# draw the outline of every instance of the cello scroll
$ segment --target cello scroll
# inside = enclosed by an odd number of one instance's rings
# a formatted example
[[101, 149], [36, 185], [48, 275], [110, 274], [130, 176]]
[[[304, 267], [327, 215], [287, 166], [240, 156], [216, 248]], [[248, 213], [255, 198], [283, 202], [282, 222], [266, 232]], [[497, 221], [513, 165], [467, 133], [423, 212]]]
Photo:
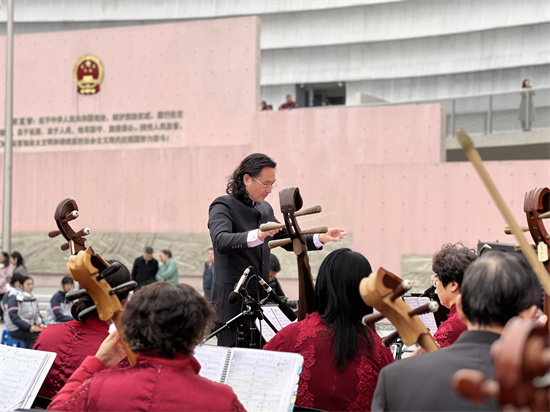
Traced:
[[267, 244], [272, 248], [292, 243], [294, 253], [297, 257], [299, 284], [298, 320], [303, 320], [308, 314], [313, 312], [314, 296], [314, 287], [307, 251], [306, 234], [325, 233], [329, 230], [326, 226], [304, 231], [300, 229], [296, 217], [321, 212], [321, 206], [316, 206], [300, 211], [303, 205], [302, 199], [299, 189], [295, 187], [282, 189], [279, 194], [280, 198], [281, 209], [284, 219], [284, 224], [268, 223], [260, 226], [261, 231], [286, 227], [289, 237], [290, 238], [271, 241]]
[[[63, 251], [70, 249], [71, 255], [67, 267], [69, 273], [73, 279], [86, 289], [77, 290], [67, 294], [67, 299], [73, 300], [89, 294], [96, 305], [84, 311], [80, 315], [85, 316], [96, 310], [100, 319], [104, 321], [112, 320], [122, 338], [123, 330], [121, 321], [123, 308], [116, 294], [126, 292], [135, 289], [137, 283], [133, 281], [127, 282], [113, 289], [104, 278], [118, 269], [115, 265], [109, 265], [100, 255], [95, 253], [91, 247], [86, 248], [84, 236], [91, 232], [86, 228], [76, 232], [71, 227], [69, 222], [79, 217], [78, 206], [73, 199], [68, 198], [59, 203], [54, 216], [59, 230], [50, 232], [49, 236], [53, 238], [61, 234], [68, 242], [60, 247]], [[130, 349], [127, 343], [121, 340], [130, 364], [135, 365], [135, 355]]]
[[383, 342], [385, 346], [389, 346], [400, 336], [407, 347], [417, 343], [427, 352], [432, 352], [439, 348], [428, 330], [417, 315], [429, 312], [436, 312], [439, 305], [434, 301], [413, 310], [400, 297], [412, 287], [411, 283], [402, 279], [381, 267], [377, 272], [362, 280], [359, 287], [362, 299], [368, 305], [378, 310], [381, 314], [367, 315], [363, 321], [367, 324], [371, 324], [385, 317], [395, 326], [396, 332], [387, 336]]

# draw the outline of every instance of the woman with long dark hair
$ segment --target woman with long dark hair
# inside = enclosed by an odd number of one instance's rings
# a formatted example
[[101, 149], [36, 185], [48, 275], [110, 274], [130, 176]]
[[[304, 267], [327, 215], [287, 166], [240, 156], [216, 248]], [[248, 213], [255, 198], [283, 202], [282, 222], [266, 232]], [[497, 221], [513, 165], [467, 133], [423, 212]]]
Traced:
[[362, 317], [373, 312], [371, 308], [364, 303], [359, 292], [360, 281], [369, 276], [372, 270], [368, 260], [361, 254], [346, 248], [334, 251], [327, 256], [320, 267], [316, 283], [314, 312], [301, 321], [290, 325], [281, 330], [265, 345], [263, 349], [299, 353], [305, 358], [295, 405], [329, 411], [345, 411], [369, 410], [380, 369], [394, 360], [390, 350], [382, 347], [381, 339], [372, 328], [362, 324]]

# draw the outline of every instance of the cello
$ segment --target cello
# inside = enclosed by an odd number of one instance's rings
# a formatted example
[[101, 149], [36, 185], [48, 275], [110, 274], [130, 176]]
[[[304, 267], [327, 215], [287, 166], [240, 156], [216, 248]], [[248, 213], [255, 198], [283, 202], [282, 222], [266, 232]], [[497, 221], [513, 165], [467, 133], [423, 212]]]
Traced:
[[[512, 319], [506, 327], [500, 341], [491, 350], [495, 366], [495, 376], [496, 382], [488, 380], [477, 371], [459, 371], [453, 380], [456, 392], [473, 401], [482, 402], [487, 396], [496, 397], [504, 408], [508, 406], [545, 411], [550, 409], [550, 386], [549, 382], [550, 354], [548, 347], [548, 326], [543, 327], [533, 322]], [[542, 220], [550, 216], [550, 206], [549, 189], [540, 187], [528, 191], [525, 196], [524, 205], [528, 226], [523, 228], [518, 225], [484, 166], [480, 156], [468, 134], [461, 129], [457, 129], [457, 137], [468, 158], [478, 173], [498, 208], [509, 226], [505, 228], [505, 233], [514, 235], [519, 244], [515, 249], [523, 253], [544, 289], [545, 297], [545, 314], [548, 310], [550, 290], [550, 274], [548, 270], [548, 259], [547, 250], [549, 237]], [[532, 246], [528, 244], [522, 232], [529, 231], [537, 245], [538, 257]]]
[[[531, 248], [537, 248], [537, 258], [544, 266], [550, 278], [550, 262], [548, 254], [548, 247], [550, 244], [550, 235], [545, 227], [543, 219], [550, 218], [550, 189], [546, 187], [537, 187], [526, 192], [524, 200], [524, 211], [526, 215], [527, 226], [519, 228], [524, 232], [530, 232], [532, 238], [535, 243]], [[550, 318], [550, 298], [549, 293], [546, 289], [544, 299], [543, 313]], [[511, 229], [507, 226], [504, 230], [506, 234], [512, 234]], [[519, 251], [523, 252], [522, 246], [514, 248]], [[548, 323], [544, 326], [548, 334]]]
[[[516, 221], [501, 195], [484, 166], [482, 160], [473, 143], [469, 135], [461, 129], [457, 129], [457, 137], [466, 155], [478, 173], [499, 210], [508, 224], [507, 230], [513, 234], [518, 242], [520, 248], [543, 287], [546, 295], [550, 295], [550, 275], [539, 260], [533, 249], [527, 242], [522, 233], [523, 231]], [[525, 210], [529, 221], [537, 221], [547, 214], [540, 213], [540, 208], [532, 211]], [[533, 226], [533, 230], [537, 235], [537, 241], [540, 234], [546, 232], [543, 225], [539, 224], [537, 227]], [[529, 203], [539, 205], [540, 196], [534, 201], [535, 197], [531, 194]], [[545, 231], [540, 231], [542, 227]], [[537, 193], [536, 188], [534, 193]]]
[[284, 239], [273, 240], [268, 243], [269, 248], [274, 248], [292, 243], [293, 250], [297, 258], [299, 285], [298, 320], [302, 320], [309, 314], [313, 312], [314, 300], [314, 285], [310, 267], [307, 252], [306, 234], [313, 234], [326, 233], [329, 229], [325, 226], [306, 230], [302, 230], [298, 224], [296, 217], [322, 212], [322, 208], [318, 205], [302, 210], [303, 202], [299, 189], [296, 187], [289, 187], [281, 190], [279, 194], [280, 198], [281, 209], [284, 219], [284, 223], [268, 223], [260, 225], [260, 230], [265, 231], [286, 227], [289, 237]]
[[[84, 288], [67, 293], [67, 300], [75, 300], [88, 294], [96, 304], [80, 313], [81, 320], [96, 311], [100, 319], [106, 322], [113, 321], [121, 337], [123, 337], [123, 328], [121, 320], [123, 308], [116, 293], [124, 293], [134, 289], [138, 284], [134, 281], [130, 281], [113, 288], [109, 284], [105, 279], [121, 267], [117, 264], [109, 265], [99, 254], [95, 253], [91, 247], [85, 248], [85, 236], [91, 232], [87, 227], [75, 232], [69, 223], [79, 217], [78, 206], [73, 199], [68, 198], [61, 201], [57, 206], [54, 216], [58, 229], [49, 233], [50, 239], [62, 235], [68, 241], [60, 246], [62, 250], [70, 250], [71, 255], [67, 267], [70, 276]], [[126, 342], [122, 339], [121, 341], [131, 366], [135, 364], [135, 355], [131, 350]]]
[[517, 317], [511, 319], [507, 324], [500, 339], [492, 344], [491, 355], [495, 367], [494, 374], [495, 380], [489, 379], [480, 371], [464, 369], [457, 371], [453, 377], [452, 382], [453, 388], [457, 394], [475, 403], [482, 404], [488, 398], [495, 398], [503, 408], [510, 410], [516, 408], [520, 410], [545, 411], [550, 410], [550, 347], [548, 337], [541, 324]]

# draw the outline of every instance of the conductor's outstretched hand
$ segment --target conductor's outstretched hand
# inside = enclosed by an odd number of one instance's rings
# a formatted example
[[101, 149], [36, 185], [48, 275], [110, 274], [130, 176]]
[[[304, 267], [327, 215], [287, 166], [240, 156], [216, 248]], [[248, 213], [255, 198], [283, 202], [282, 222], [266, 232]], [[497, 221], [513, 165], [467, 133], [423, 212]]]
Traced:
[[327, 232], [319, 235], [319, 241], [320, 241], [324, 244], [328, 242], [338, 242], [342, 240], [346, 234], [346, 233], [343, 229], [333, 228], [329, 228]]

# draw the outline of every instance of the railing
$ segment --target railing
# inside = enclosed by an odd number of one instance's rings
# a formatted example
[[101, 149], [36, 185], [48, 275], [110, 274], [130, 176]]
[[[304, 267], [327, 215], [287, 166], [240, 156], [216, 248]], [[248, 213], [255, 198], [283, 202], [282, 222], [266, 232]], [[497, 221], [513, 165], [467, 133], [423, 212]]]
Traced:
[[444, 104], [447, 110], [447, 136], [453, 136], [457, 127], [463, 128], [473, 135], [484, 135], [498, 133], [550, 129], [550, 88], [534, 88], [532, 89], [523, 89], [512, 92], [498, 93], [451, 99]]
[[472, 135], [483, 135], [499, 133], [512, 133], [524, 130], [520, 118], [520, 108], [523, 92], [533, 93], [532, 99], [526, 98], [526, 104], [522, 106], [522, 119], [531, 119], [531, 113], [535, 116], [528, 130], [541, 130], [550, 129], [550, 87], [540, 87], [542, 88], [520, 89], [514, 91], [444, 99], [393, 103], [382, 103], [366, 104], [362, 106], [440, 103], [446, 108], [447, 118], [447, 137], [453, 137], [457, 127], [465, 129]]

